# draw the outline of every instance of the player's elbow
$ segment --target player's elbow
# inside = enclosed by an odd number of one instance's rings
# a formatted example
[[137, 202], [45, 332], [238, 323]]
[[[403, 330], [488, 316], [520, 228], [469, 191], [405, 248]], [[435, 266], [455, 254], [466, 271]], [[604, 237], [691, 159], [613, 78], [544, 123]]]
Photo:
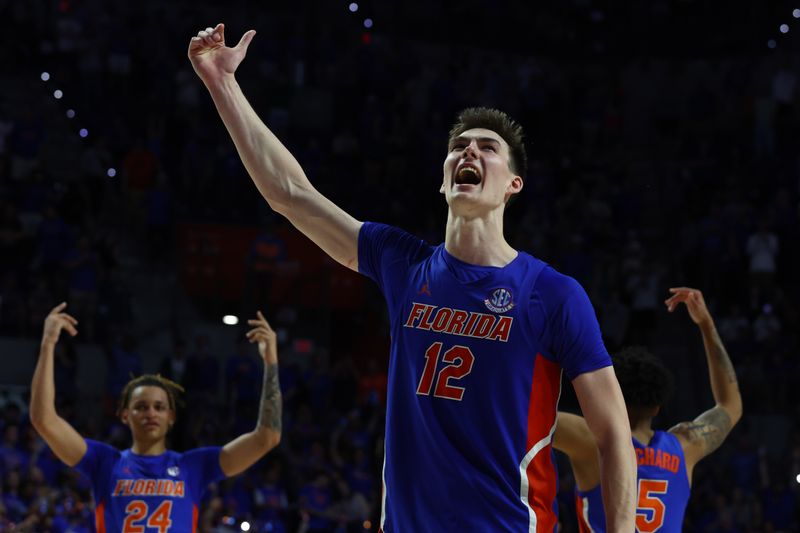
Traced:
[[266, 453], [277, 447], [280, 443], [281, 439], [281, 433], [278, 431], [272, 431], [271, 436], [267, 444], [265, 453]]
[[39, 434], [43, 434], [51, 423], [54, 413], [47, 409], [34, 399], [32, 399], [29, 405], [29, 417], [31, 424]]
[[258, 432], [257, 435], [258, 448], [262, 456], [278, 446], [280, 444], [281, 436], [281, 432], [273, 429], [265, 429]]
[[743, 405], [741, 397], [739, 393], [737, 392], [734, 397], [721, 406], [725, 409], [729, 416], [731, 421], [731, 427], [735, 426], [741, 418], [743, 413]]

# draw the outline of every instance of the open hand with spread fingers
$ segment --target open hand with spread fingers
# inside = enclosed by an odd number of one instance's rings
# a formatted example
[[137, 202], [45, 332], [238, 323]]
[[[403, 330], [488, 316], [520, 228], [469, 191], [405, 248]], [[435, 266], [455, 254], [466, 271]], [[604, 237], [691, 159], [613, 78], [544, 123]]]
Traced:
[[277, 363], [277, 337], [276, 333], [271, 327], [264, 317], [262, 313], [258, 310], [256, 319], [248, 319], [248, 325], [255, 327], [247, 332], [246, 336], [251, 343], [257, 342], [259, 352], [265, 363], [270, 364]]
[[685, 287], [671, 288], [668, 290], [673, 294], [664, 302], [667, 307], [669, 312], [673, 312], [677, 306], [681, 303], [685, 304], [692, 320], [699, 326], [713, 322], [701, 291], [696, 289]]
[[76, 328], [78, 322], [74, 317], [62, 311], [67, 307], [67, 302], [63, 302], [52, 309], [45, 320], [42, 341], [43, 343], [56, 344], [59, 338], [62, 329], [66, 330], [70, 336], [76, 336], [78, 332]]
[[197, 35], [190, 40], [188, 51], [188, 56], [197, 74], [207, 86], [234, 74], [238, 66], [245, 57], [247, 49], [255, 34], [255, 30], [249, 30], [241, 38], [237, 45], [231, 48], [225, 45], [225, 27], [221, 22], [214, 27], [208, 27], [204, 30], [199, 31]]

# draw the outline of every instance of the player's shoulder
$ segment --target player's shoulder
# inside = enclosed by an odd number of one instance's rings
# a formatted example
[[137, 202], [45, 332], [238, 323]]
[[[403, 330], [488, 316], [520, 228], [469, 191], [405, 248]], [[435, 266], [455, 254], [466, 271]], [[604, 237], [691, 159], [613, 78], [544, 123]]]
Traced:
[[686, 452], [687, 448], [695, 447], [700, 440], [699, 436], [698, 425], [695, 421], [683, 421], [671, 427], [668, 431], [662, 432], [675, 442], [682, 452]]
[[[678, 428], [678, 426], [674, 426], [676, 427], [669, 430], [655, 430], [654, 435], [651, 441], [653, 443], [658, 447], [665, 448], [680, 448], [681, 446], [679, 435], [673, 432], [673, 429]], [[683, 430], [680, 428], [679, 432]]]
[[85, 441], [87, 445], [87, 453], [95, 455], [100, 455], [110, 457], [120, 457], [124, 452], [104, 442], [86, 438]]
[[576, 295], [581, 296], [585, 296], [585, 291], [578, 281], [574, 278], [558, 271], [550, 265], [535, 258], [532, 259], [541, 263], [541, 271], [538, 275], [533, 290], [534, 297], [542, 300], [546, 307], [552, 309], [558, 307], [570, 298]]
[[402, 250], [407, 253], [418, 254], [422, 253], [428, 255], [432, 252], [433, 247], [423, 239], [405, 230], [395, 226], [381, 223], [367, 221], [363, 223], [359, 233], [359, 243], [364, 244], [368, 243], [372, 246], [376, 246], [382, 250], [393, 249]]

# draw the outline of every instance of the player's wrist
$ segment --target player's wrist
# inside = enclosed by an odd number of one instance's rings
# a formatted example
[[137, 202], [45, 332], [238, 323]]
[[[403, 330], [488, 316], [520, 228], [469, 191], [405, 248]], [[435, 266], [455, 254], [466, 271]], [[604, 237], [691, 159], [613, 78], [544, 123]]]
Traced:
[[53, 337], [52, 335], [45, 334], [42, 338], [40, 345], [43, 348], [51, 348], [56, 345], [58, 340], [58, 336]]
[[711, 334], [716, 330], [714, 322], [712, 318], [709, 316], [698, 322], [697, 325], [700, 329], [703, 334]]
[[238, 85], [234, 73], [223, 72], [203, 79], [204, 82], [212, 97], [221, 96], [225, 96], [231, 93]]

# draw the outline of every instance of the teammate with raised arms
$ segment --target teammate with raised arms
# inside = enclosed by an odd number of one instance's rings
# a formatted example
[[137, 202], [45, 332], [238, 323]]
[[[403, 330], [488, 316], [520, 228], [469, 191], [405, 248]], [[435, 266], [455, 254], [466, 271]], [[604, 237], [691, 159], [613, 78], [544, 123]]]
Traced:
[[281, 435], [281, 395], [279, 387], [276, 335], [259, 311], [257, 318], [247, 321], [253, 328], [247, 334], [250, 341], [256, 343], [265, 365], [259, 419], [254, 430], [238, 437], [222, 447], [203, 447], [180, 453], [166, 449], [167, 434], [176, 420], [176, 398], [183, 388], [161, 376], [146, 374], [132, 379], [122, 391], [118, 413], [123, 423], [130, 428], [133, 442], [130, 449], [121, 451], [104, 443], [84, 438], [55, 410], [54, 351], [62, 330], [73, 336], [77, 335], [77, 320], [65, 312], [66, 302], [51, 310], [45, 321], [39, 357], [31, 385], [30, 416], [32, 424], [60, 460], [83, 473], [91, 480], [95, 502], [95, 520], [98, 533], [109, 531], [127, 533], [197, 532], [199, 502], [208, 484], [243, 472], [279, 443]]
[[[670, 289], [672, 296], [664, 302], [672, 313], [682, 302], [702, 335], [715, 405], [690, 422], [683, 422], [666, 431], [652, 429], [652, 421], [666, 400], [672, 386], [671, 374], [659, 359], [642, 348], [628, 348], [613, 356], [615, 369], [626, 401], [638, 466], [638, 496], [636, 514], [636, 531], [643, 533], [669, 533], [682, 531], [684, 513], [689, 500], [693, 469], [698, 462], [720, 446], [742, 415], [742, 402], [734, 369], [700, 291], [683, 287]], [[585, 420], [577, 415], [559, 412], [554, 441], [555, 448], [568, 454], [577, 486], [576, 503], [580, 532], [606, 532], [600, 484], [600, 466], [597, 457], [597, 443]]]

